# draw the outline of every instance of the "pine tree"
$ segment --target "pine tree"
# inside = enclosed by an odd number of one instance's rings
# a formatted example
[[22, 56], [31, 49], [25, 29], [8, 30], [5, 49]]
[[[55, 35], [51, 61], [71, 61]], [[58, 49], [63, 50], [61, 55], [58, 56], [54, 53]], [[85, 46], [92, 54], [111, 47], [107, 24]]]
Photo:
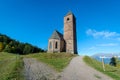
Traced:
[[0, 52], [3, 50], [4, 46], [2, 42], [0, 42]]
[[116, 66], [117, 62], [116, 64], [116, 58], [114, 57], [112, 57], [110, 63], [108, 63], [112, 66]]

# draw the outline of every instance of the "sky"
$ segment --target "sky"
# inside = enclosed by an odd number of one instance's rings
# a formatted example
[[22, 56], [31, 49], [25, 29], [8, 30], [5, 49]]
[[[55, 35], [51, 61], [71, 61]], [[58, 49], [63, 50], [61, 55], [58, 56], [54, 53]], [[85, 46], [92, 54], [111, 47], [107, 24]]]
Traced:
[[98, 53], [120, 53], [120, 1], [118, 0], [0, 0], [0, 33], [7, 35], [12, 38], [17, 40], [21, 42], [28, 43], [39, 47], [43, 49], [47, 49], [48, 44], [48, 40], [52, 34], [54, 30], [58, 30], [59, 32], [63, 33], [63, 26], [64, 28], [63, 20], [64, 16], [70, 11], [74, 14], [77, 20], [76, 21], [77, 37], [77, 41], [78, 51], [79, 55], [92, 55]]

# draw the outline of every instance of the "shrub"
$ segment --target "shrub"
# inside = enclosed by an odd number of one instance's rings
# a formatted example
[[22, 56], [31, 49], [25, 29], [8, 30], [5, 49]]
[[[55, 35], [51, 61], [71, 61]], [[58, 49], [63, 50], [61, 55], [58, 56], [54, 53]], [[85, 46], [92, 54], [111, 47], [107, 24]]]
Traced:
[[115, 57], [112, 57], [110, 63], [108, 63], [112, 66], [116, 66], [117, 62], [116, 64], [116, 60]]

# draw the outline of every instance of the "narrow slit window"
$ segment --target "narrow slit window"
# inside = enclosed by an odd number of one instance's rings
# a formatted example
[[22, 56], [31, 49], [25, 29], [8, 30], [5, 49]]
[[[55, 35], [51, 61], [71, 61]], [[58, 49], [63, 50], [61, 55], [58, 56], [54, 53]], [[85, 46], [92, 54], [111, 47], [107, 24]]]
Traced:
[[49, 48], [52, 49], [52, 42], [49, 43]]
[[55, 45], [55, 49], [59, 48], [58, 47], [58, 42], [56, 42]]

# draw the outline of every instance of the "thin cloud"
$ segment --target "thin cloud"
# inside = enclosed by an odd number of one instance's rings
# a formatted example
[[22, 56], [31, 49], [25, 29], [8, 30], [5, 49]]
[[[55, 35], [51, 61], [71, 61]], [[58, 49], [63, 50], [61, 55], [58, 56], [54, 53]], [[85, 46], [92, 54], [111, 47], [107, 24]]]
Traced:
[[108, 43], [104, 44], [100, 44], [96, 46], [108, 47], [109, 45], [109, 47], [112, 46], [118, 46], [120, 44], [116, 43]]
[[94, 37], [95, 38], [100, 38], [98, 37], [106, 38], [119, 37], [120, 37], [120, 34], [115, 32], [103, 31], [98, 31], [90, 29], [89, 28], [86, 32], [86, 34]]
[[120, 41], [120, 37], [118, 37], [117, 40]]
[[87, 50], [92, 50], [96, 49], [96, 47], [91, 47]]

